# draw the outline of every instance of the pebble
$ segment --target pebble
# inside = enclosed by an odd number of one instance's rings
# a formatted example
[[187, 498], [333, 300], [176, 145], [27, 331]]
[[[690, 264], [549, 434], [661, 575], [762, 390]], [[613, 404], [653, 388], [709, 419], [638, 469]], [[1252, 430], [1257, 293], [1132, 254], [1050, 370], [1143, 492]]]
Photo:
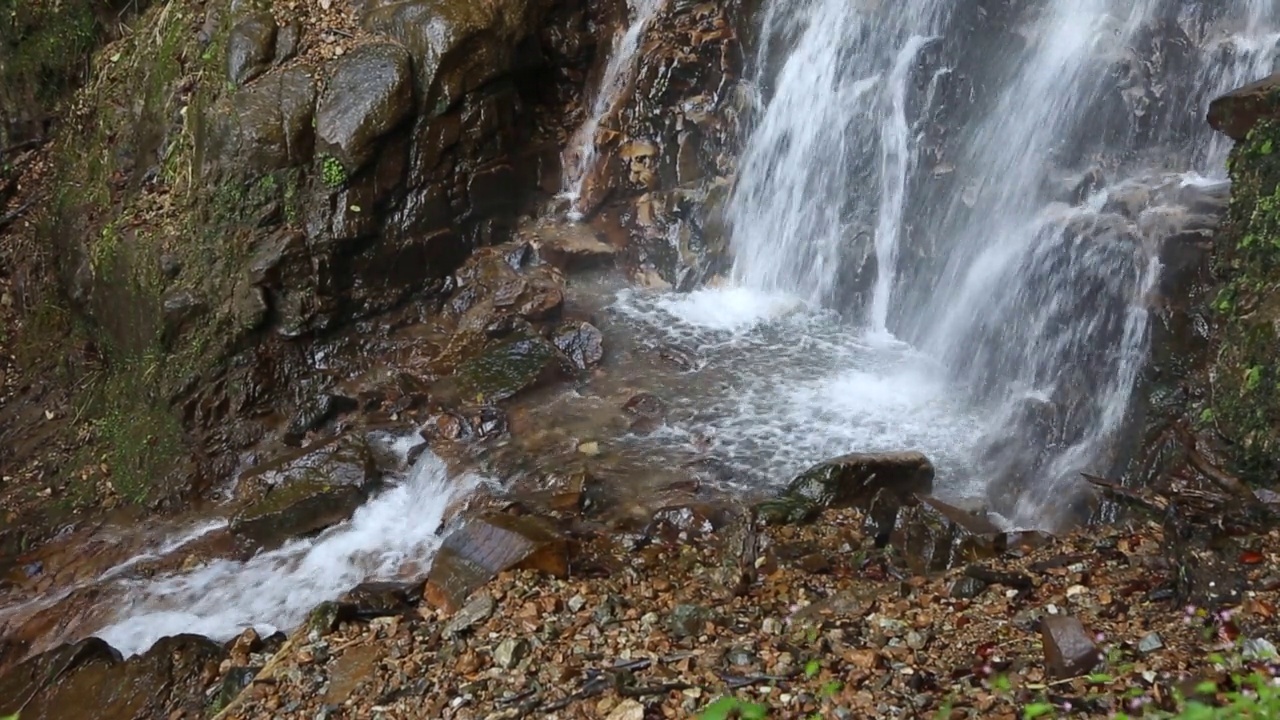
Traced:
[[570, 611], [574, 613], [581, 611], [586, 604], [586, 598], [580, 594], [577, 594], [568, 600], [567, 606]]
[[1146, 654], [1156, 651], [1164, 647], [1163, 641], [1159, 634], [1155, 632], [1151, 632], [1144, 636], [1140, 641], [1138, 645], [1139, 652]]
[[516, 666], [527, 654], [529, 650], [529, 642], [523, 639], [507, 638], [498, 645], [493, 654], [494, 661], [499, 667], [510, 669]]

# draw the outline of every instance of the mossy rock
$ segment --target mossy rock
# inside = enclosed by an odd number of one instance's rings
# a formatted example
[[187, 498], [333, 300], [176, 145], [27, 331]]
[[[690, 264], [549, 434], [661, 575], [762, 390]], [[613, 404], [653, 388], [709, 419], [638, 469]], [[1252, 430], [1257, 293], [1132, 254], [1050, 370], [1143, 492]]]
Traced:
[[1280, 323], [1280, 222], [1280, 121], [1267, 121], [1250, 128], [1246, 140], [1236, 146], [1231, 156], [1232, 199], [1227, 229], [1218, 239], [1213, 271], [1219, 286], [1213, 305], [1215, 347], [1208, 371], [1211, 392], [1208, 403], [1200, 410], [1198, 420], [1222, 439], [1232, 470], [1254, 485], [1274, 485], [1280, 472], [1280, 370], [1274, 360], [1280, 341], [1276, 331]]
[[534, 387], [547, 384], [572, 375], [572, 366], [553, 344], [539, 337], [522, 334], [491, 346], [483, 351], [476, 357], [461, 364], [456, 372], [432, 388], [433, 398], [448, 405], [465, 402], [484, 403], [500, 402]]

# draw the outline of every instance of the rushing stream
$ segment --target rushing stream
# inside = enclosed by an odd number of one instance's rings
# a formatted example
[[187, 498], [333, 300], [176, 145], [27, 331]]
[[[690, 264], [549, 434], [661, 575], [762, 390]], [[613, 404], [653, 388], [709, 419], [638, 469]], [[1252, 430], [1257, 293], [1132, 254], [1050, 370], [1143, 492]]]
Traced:
[[[1146, 297], [1159, 277], [1160, 218], [1196, 192], [1220, 192], [1228, 143], [1205, 126], [1203, 113], [1213, 96], [1271, 72], [1280, 35], [1280, 7], [1272, 0], [1055, 0], [1051, 2], [957, 3], [952, 0], [771, 0], [764, 8], [755, 75], [759, 104], [728, 211], [734, 264], [728, 286], [679, 295], [624, 290], [613, 297], [609, 321], [638, 342], [674, 342], [691, 350], [701, 364], [652, 383], [673, 411], [661, 432], [631, 441], [658, 466], [687, 446], [709, 445], [745, 486], [776, 485], [807, 464], [844, 452], [917, 448], [936, 460], [940, 495], [988, 502], [1011, 526], [1053, 525], [1073, 510], [1066, 499], [1081, 470], [1103, 471], [1124, 461], [1117, 447], [1148, 349]], [[287, 627], [312, 606], [365, 578], [394, 576], [401, 562], [431, 555], [445, 508], [469, 481], [447, 480], [441, 462], [427, 453], [395, 489], [381, 494], [340, 527], [243, 562], [221, 561], [186, 573], [124, 586], [118, 616], [99, 634], [128, 653], [144, 649], [164, 633], [199, 632], [225, 639], [247, 624]], [[645, 27], [661, 5], [660, 0], [634, 0], [627, 29], [618, 36], [587, 122], [574, 139], [565, 190], [575, 196], [594, 155], [599, 121], [624, 89]]]

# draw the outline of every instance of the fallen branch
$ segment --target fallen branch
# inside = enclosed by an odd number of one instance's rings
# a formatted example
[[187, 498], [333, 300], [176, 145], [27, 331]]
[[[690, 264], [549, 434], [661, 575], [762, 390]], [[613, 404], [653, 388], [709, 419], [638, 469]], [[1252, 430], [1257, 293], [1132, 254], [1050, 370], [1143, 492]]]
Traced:
[[0, 232], [2, 232], [11, 224], [23, 216], [31, 206], [32, 202], [27, 202], [14, 209], [14, 210], [0, 217]]

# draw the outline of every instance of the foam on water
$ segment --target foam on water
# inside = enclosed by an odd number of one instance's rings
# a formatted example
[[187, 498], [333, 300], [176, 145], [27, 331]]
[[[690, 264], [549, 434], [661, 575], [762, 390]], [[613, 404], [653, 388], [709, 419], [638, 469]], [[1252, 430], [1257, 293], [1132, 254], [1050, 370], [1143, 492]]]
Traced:
[[977, 488], [962, 459], [980, 435], [981, 423], [966, 410], [938, 365], [906, 345], [877, 332], [867, 333], [844, 324], [835, 314], [782, 295], [737, 286], [702, 290], [687, 294], [621, 293], [613, 309], [620, 321], [628, 324], [642, 343], [678, 342], [699, 355], [699, 366], [677, 391], [665, 434], [633, 439], [637, 443], [689, 442], [694, 436], [709, 442], [711, 454], [733, 467], [739, 484], [755, 489], [784, 483], [806, 466], [845, 453], [917, 449], [931, 456], [939, 469], [939, 494], [972, 498]]
[[219, 560], [192, 571], [161, 578], [130, 583], [128, 599], [117, 612], [117, 621], [95, 634], [127, 656], [145, 651], [160, 638], [180, 633], [196, 633], [223, 641], [252, 626], [262, 634], [291, 629], [315, 606], [366, 580], [392, 578], [407, 562], [426, 567], [441, 543], [440, 531], [448, 507], [482, 480], [474, 477], [449, 478], [442, 460], [424, 452], [401, 484], [378, 495], [356, 512], [350, 520], [312, 539], [298, 540], [243, 562]]

